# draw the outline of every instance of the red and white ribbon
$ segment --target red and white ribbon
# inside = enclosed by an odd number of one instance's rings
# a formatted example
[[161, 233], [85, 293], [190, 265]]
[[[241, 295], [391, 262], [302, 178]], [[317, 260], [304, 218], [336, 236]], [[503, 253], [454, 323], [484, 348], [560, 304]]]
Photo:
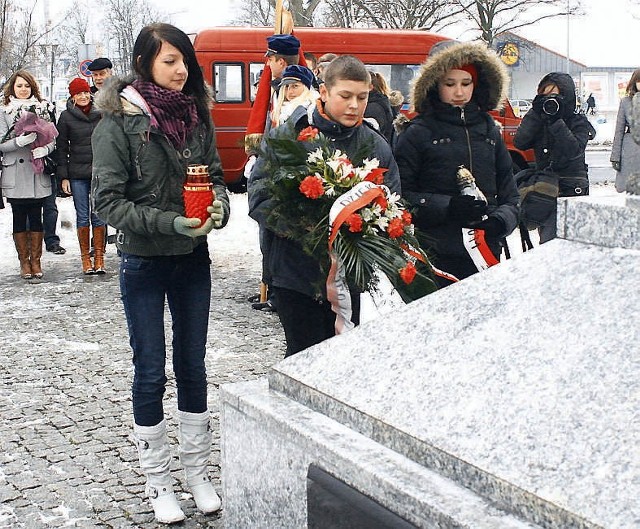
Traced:
[[499, 262], [496, 258], [486, 242], [484, 230], [468, 228], [462, 228], [462, 236], [464, 247], [471, 258], [478, 271], [483, 271], [495, 265]]
[[384, 195], [387, 188], [368, 181], [364, 181], [356, 185], [347, 192], [337, 198], [330, 210], [329, 215], [330, 232], [328, 246], [331, 261], [331, 265], [327, 279], [327, 297], [336, 316], [335, 329], [337, 335], [352, 329], [354, 325], [351, 320], [352, 312], [350, 292], [346, 280], [343, 267], [339, 261], [336, 253], [333, 249], [333, 243], [342, 225], [350, 215], [369, 204], [379, 197]]

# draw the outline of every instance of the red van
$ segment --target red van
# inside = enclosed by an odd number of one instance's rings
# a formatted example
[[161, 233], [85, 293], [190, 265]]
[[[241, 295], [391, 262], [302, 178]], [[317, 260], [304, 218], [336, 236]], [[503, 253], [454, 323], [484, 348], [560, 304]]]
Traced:
[[[243, 143], [246, 128], [255, 92], [255, 86], [265, 62], [266, 38], [274, 32], [270, 27], [217, 27], [204, 30], [195, 35], [194, 48], [205, 78], [213, 88], [216, 101], [212, 113], [216, 128], [217, 143], [223, 166], [225, 181], [232, 190], [243, 189], [243, 170], [246, 160]], [[301, 40], [303, 51], [312, 53], [318, 57], [329, 52], [355, 55], [374, 70], [384, 75], [391, 89], [400, 90], [405, 96], [404, 110], [408, 110], [410, 84], [433, 44], [448, 38], [441, 35], [415, 30], [324, 28], [295, 28], [295, 35]], [[514, 115], [509, 102], [505, 100], [505, 108], [494, 116], [503, 126], [504, 138], [514, 161], [514, 168], [525, 168], [533, 158], [533, 153], [519, 151], [513, 145], [513, 136], [521, 120]]]

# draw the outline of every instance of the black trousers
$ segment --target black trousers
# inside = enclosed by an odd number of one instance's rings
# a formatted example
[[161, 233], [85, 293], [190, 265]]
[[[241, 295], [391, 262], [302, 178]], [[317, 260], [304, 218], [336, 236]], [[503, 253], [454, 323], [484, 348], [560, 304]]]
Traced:
[[[334, 336], [335, 332], [335, 322], [336, 316], [327, 300], [317, 300], [307, 295], [286, 288], [272, 287], [277, 299], [277, 312], [284, 330], [287, 346], [285, 358]], [[351, 292], [352, 312], [351, 321], [358, 326], [360, 317], [360, 294]]]
[[13, 233], [29, 231], [39, 232], [43, 231], [43, 221], [42, 216], [44, 199], [8, 199], [12, 207], [13, 219]]

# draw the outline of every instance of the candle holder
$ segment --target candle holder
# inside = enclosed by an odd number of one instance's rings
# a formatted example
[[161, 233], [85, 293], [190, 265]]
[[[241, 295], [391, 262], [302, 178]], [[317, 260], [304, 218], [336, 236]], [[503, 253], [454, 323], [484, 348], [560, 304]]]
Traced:
[[206, 219], [210, 217], [207, 207], [212, 205], [215, 198], [215, 193], [209, 175], [207, 165], [200, 165], [192, 164], [187, 167], [187, 178], [183, 188], [183, 197], [185, 208], [185, 213], [187, 218], [199, 218], [201, 221], [200, 227], [205, 223]]

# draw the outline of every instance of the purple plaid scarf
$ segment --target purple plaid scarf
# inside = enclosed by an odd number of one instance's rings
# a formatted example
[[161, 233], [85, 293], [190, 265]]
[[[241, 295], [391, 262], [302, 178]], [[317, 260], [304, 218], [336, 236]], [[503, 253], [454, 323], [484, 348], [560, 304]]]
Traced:
[[194, 98], [179, 91], [166, 89], [147, 81], [135, 80], [132, 85], [142, 96], [150, 108], [158, 124], [159, 129], [165, 134], [176, 149], [184, 148], [188, 136], [198, 124], [198, 116]]

